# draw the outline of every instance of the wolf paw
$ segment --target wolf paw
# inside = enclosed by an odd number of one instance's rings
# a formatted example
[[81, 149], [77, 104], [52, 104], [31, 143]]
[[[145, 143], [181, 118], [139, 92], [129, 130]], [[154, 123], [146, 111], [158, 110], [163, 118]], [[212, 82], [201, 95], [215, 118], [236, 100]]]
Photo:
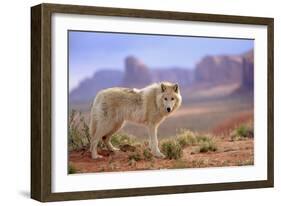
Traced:
[[102, 155], [96, 154], [97, 155], [92, 155], [92, 159], [100, 159], [104, 157]]
[[164, 159], [165, 157], [165, 155], [164, 154], [160, 152], [156, 152], [155, 154], [154, 152], [154, 156], [158, 158]]
[[115, 147], [111, 147], [113, 148], [109, 148], [111, 149], [109, 150], [113, 152], [120, 151], [120, 149]]

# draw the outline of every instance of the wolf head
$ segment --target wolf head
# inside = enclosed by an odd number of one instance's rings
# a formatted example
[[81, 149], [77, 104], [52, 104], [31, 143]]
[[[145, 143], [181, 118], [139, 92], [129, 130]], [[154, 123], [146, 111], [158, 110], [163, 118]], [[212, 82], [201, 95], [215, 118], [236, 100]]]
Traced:
[[181, 104], [182, 99], [180, 93], [179, 85], [177, 84], [172, 83], [168, 82], [163, 82], [161, 83], [160, 84], [160, 92], [157, 97], [157, 102], [158, 106], [160, 106], [164, 112], [168, 114], [176, 110]]

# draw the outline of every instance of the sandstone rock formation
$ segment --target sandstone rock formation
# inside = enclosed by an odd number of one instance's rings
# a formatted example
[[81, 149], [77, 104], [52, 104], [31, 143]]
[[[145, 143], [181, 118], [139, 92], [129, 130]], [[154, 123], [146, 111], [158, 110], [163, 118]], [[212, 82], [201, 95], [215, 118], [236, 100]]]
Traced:
[[243, 68], [242, 67], [242, 58], [233, 56], [206, 56], [196, 65], [195, 72], [195, 81], [200, 84], [201, 83], [207, 83], [212, 85], [221, 84], [233, 83], [241, 81]]
[[194, 73], [192, 69], [184, 68], [158, 68], [160, 69], [155, 69], [151, 70], [151, 73], [153, 82], [155, 82], [168, 81], [177, 83], [182, 87], [188, 86], [192, 84], [194, 77], [193, 78], [193, 73]]
[[213, 85], [224, 84], [239, 83], [248, 87], [253, 87], [253, 73], [254, 69], [253, 60], [253, 50], [241, 55], [225, 56], [227, 55], [217, 56], [207, 56], [202, 59], [196, 66], [195, 71], [195, 82], [198, 84], [204, 84]]
[[97, 72], [90, 78], [84, 79], [77, 88], [70, 92], [69, 100], [73, 102], [83, 102], [91, 100], [95, 97], [96, 93], [102, 89], [117, 86], [141, 88], [153, 82], [168, 81], [179, 83], [182, 91], [187, 88], [192, 91], [197, 91], [194, 93], [199, 94], [201, 90], [207, 92], [207, 89], [213, 88], [221, 85], [226, 86], [233, 84], [239, 84], [241, 85], [236, 92], [237, 93], [252, 91], [254, 86], [254, 62], [253, 49], [248, 52], [240, 55], [205, 56], [193, 69], [173, 67], [167, 68], [150, 68], [135, 57], [130, 56], [125, 59], [125, 67], [124, 71], [115, 69], [113, 70], [101, 70]]
[[135, 87], [140, 88], [152, 83], [152, 79], [150, 73], [150, 72], [147, 66], [136, 58], [132, 56], [130, 56], [125, 59], [125, 71], [123, 79], [122, 84], [123, 85], [127, 87]]
[[123, 72], [116, 70], [111, 70], [105, 69], [107, 70], [102, 70], [95, 72], [93, 76], [90, 78], [84, 79], [78, 86], [78, 87], [72, 90], [69, 97], [70, 101], [75, 102], [80, 102], [91, 101], [92, 99], [96, 94], [96, 93], [102, 89], [121, 85], [122, 78], [123, 76]]

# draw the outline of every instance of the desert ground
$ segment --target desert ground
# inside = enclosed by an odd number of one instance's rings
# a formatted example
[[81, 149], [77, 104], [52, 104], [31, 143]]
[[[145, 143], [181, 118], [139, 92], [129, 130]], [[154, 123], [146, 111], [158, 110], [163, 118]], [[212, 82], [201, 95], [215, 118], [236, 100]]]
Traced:
[[[87, 122], [89, 118], [89, 110], [85, 109], [80, 114], [79, 124], [73, 126], [71, 123], [69, 145], [69, 174], [80, 173], [123, 171], [158, 169], [198, 168], [211, 167], [236, 166], [254, 165], [254, 142], [253, 119], [253, 108], [251, 97], [245, 96], [241, 97], [218, 99], [205, 101], [189, 102], [185, 104], [174, 114], [166, 120], [159, 128], [159, 149], [166, 155], [166, 159], [158, 159], [152, 156], [148, 147], [148, 139], [146, 131], [142, 126], [129, 123], [124, 126], [123, 129], [112, 137], [112, 144], [121, 150], [114, 153], [107, 151], [101, 141], [98, 152], [104, 157], [97, 160], [91, 159], [91, 155], [88, 149], [89, 135], [88, 133]], [[72, 118], [75, 119], [75, 113]]]
[[96, 160], [91, 159], [91, 154], [87, 151], [74, 151], [70, 153], [69, 160], [70, 166], [75, 173], [103, 172], [118, 171], [128, 171], [154, 169], [169, 169], [192, 168], [217, 167], [232, 166], [254, 165], [253, 150], [253, 139], [250, 139], [238, 141], [232, 141], [225, 139], [216, 139], [217, 147], [220, 148], [216, 151], [200, 152], [196, 152], [197, 147], [195, 146], [186, 147], [183, 151], [183, 156], [179, 159], [171, 159], [167, 158], [163, 159], [157, 159], [153, 157], [147, 159], [144, 157], [138, 157], [135, 152], [127, 151], [119, 151], [114, 154], [113, 153], [109, 153], [105, 150], [100, 150], [99, 153], [104, 155], [104, 158]]

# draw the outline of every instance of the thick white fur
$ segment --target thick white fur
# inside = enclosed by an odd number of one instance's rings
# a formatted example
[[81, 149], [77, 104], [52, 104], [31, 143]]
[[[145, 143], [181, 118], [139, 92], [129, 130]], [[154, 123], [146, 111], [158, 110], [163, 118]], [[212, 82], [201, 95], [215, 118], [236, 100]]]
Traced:
[[168, 82], [161, 82], [163, 83], [153, 84], [142, 89], [116, 88], [111, 88], [100, 91], [97, 95], [92, 105], [91, 112], [90, 125], [91, 145], [90, 149], [92, 154], [92, 158], [95, 159], [101, 157], [97, 152], [97, 147], [99, 140], [103, 139], [108, 149], [112, 151], [118, 150], [112, 146], [110, 140], [111, 136], [120, 129], [125, 121], [130, 121], [142, 124], [147, 127], [150, 139], [149, 145], [153, 154], [157, 157], [165, 157], [160, 151], [158, 147], [157, 131], [158, 127], [163, 120], [177, 109], [181, 104], [181, 97], [178, 85]]

